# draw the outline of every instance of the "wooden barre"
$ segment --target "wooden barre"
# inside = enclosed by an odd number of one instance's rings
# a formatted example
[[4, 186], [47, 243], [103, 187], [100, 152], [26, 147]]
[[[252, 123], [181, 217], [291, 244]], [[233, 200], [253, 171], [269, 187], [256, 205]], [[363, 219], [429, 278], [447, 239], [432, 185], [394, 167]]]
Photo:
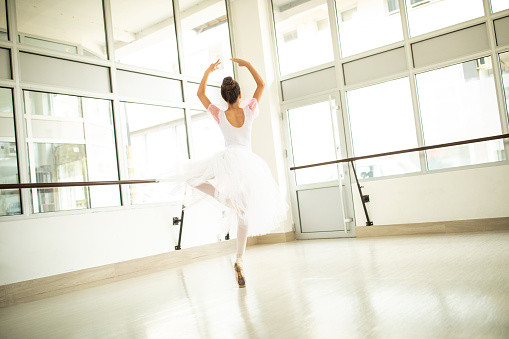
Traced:
[[146, 180], [129, 180], [107, 181], [101, 181], [79, 182], [65, 182], [43, 183], [32, 183], [10, 184], [0, 184], [0, 189], [12, 189], [35, 188], [46, 188], [65, 187], [88, 186], [112, 185], [127, 184], [159, 183], [159, 181], [155, 179], [148, 179]]
[[500, 139], [509, 138], [509, 134], [502, 134], [502, 135], [486, 137], [455, 142], [441, 144], [429, 146], [426, 146], [396, 151], [381, 153], [370, 155], [348, 158], [337, 160], [307, 165], [291, 167], [290, 170], [294, 170], [327, 165], [360, 160], [378, 157], [414, 152], [448, 147], [469, 144]]

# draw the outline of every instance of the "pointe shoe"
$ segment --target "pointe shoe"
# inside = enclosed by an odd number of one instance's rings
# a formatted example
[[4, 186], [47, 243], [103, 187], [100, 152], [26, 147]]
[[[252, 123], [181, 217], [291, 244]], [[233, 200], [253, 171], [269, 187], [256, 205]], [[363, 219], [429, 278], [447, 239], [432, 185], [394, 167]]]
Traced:
[[235, 262], [234, 267], [236, 278], [239, 288], [242, 288], [246, 286], [245, 276], [244, 274], [242, 265], [237, 262]]

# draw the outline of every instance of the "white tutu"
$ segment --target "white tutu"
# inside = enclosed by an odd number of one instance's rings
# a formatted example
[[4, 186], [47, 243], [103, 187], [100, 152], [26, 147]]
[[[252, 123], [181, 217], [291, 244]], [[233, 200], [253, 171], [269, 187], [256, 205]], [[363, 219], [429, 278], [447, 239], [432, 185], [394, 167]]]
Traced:
[[246, 146], [229, 146], [224, 150], [205, 160], [189, 161], [180, 167], [180, 174], [173, 178], [178, 181], [182, 180], [194, 188], [204, 183], [209, 183], [216, 187], [215, 198], [225, 205], [234, 209], [239, 216], [243, 218], [248, 227], [248, 235], [252, 236], [266, 234], [277, 228], [286, 217], [287, 205], [283, 199], [267, 165], [261, 158], [250, 151]]
[[164, 181], [168, 180], [178, 183], [185, 182], [194, 188], [208, 182], [215, 187], [215, 198], [225, 205], [233, 209], [243, 220], [243, 224], [247, 224], [249, 236], [266, 234], [280, 226], [281, 222], [285, 220], [288, 207], [278, 188], [266, 163], [258, 156], [251, 151], [250, 144], [252, 122], [257, 113], [257, 103], [256, 99], [250, 99], [244, 107], [244, 114], [245, 118], [243, 126], [239, 127], [232, 126], [227, 119], [224, 110], [212, 104], [208, 110], [218, 123], [225, 138], [226, 149], [204, 160], [190, 160], [178, 166], [178, 173], [166, 177]]

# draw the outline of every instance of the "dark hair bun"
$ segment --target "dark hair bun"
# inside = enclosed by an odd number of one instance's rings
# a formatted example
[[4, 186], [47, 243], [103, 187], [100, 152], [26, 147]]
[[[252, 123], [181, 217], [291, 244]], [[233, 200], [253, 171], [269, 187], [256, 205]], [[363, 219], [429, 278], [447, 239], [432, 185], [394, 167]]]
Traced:
[[233, 78], [228, 76], [224, 78], [221, 87], [221, 95], [224, 100], [231, 104], [235, 103], [237, 100], [240, 94], [240, 87], [238, 83]]

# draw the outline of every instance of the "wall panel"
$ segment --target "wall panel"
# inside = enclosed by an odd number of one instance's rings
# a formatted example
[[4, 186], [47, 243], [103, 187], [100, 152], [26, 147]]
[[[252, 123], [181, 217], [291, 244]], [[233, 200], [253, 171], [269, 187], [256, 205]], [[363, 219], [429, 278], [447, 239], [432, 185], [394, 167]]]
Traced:
[[11, 65], [10, 52], [8, 49], [0, 48], [0, 79], [12, 79]]
[[405, 51], [403, 47], [395, 49], [367, 57], [349, 62], [344, 64], [343, 67], [345, 82], [347, 86], [372, 80], [374, 80], [389, 76], [392, 74], [397, 74], [407, 70], [408, 69], [406, 60]]
[[287, 80], [282, 81], [281, 83], [283, 95], [283, 100], [289, 100], [298, 98], [303, 96], [321, 92], [332, 89], [337, 88], [337, 81], [334, 67], [330, 67], [322, 70], [310, 73]]
[[105, 67], [61, 59], [20, 52], [19, 54], [21, 81], [25, 82], [42, 84], [65, 88], [69, 88], [92, 92], [103, 93], [111, 93], [109, 69]]
[[494, 24], [496, 37], [497, 46], [500, 46], [509, 45], [509, 17], [505, 17], [497, 20], [494, 20]]
[[471, 54], [489, 50], [490, 46], [488, 37], [486, 24], [482, 24], [439, 36], [418, 42], [411, 45], [413, 55], [414, 67], [423, 67], [442, 62], [459, 58]]
[[183, 101], [182, 88], [182, 81], [154, 76], [120, 70], [117, 70], [117, 78], [118, 94], [123, 97], [131, 97], [143, 99], [160, 101], [181, 102]]

